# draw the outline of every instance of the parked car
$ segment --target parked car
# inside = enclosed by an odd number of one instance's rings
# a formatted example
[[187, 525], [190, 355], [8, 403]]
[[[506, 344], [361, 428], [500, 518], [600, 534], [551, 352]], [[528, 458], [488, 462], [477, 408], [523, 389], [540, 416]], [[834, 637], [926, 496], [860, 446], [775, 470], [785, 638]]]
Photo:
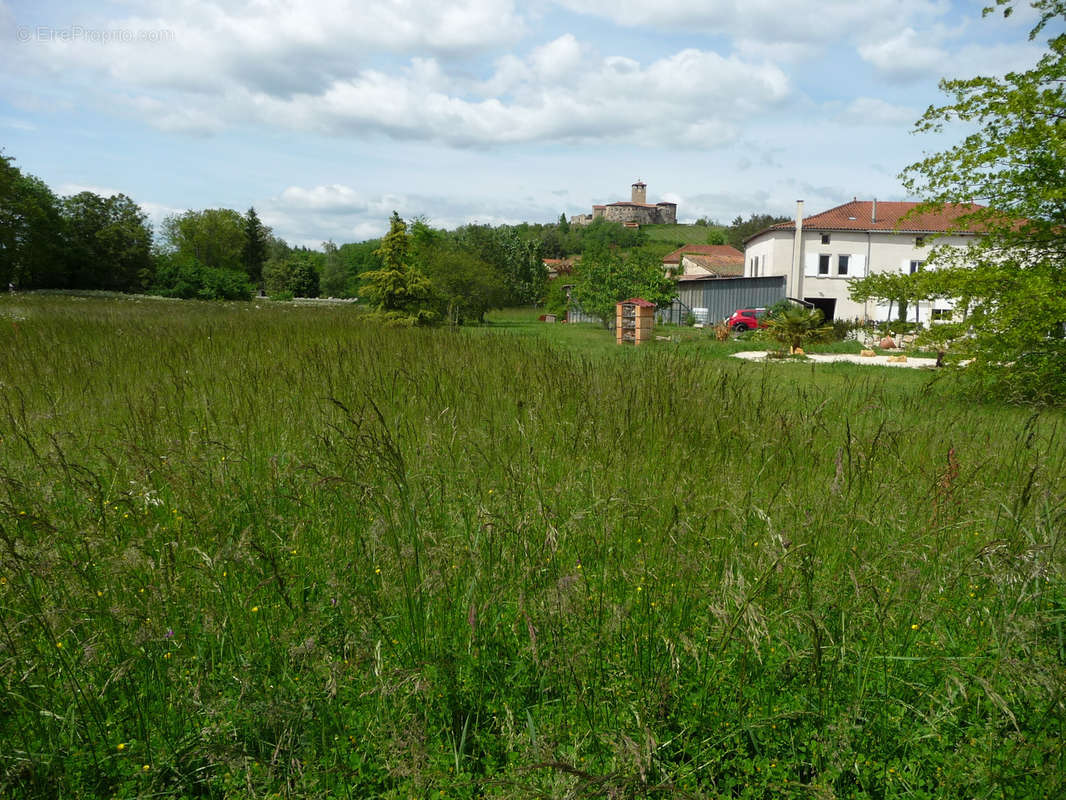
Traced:
[[754, 329], [761, 327], [765, 324], [763, 320], [767, 310], [766, 308], [750, 308], [748, 309], [738, 309], [729, 317], [725, 321], [728, 327], [735, 332], [741, 332]]
[[[746, 309], [738, 309], [729, 317], [725, 321], [726, 325], [734, 332], [742, 332], [766, 326], [765, 319], [769, 309], [765, 308], [748, 308]], [[788, 302], [808, 308], [814, 308], [814, 304], [808, 301], [795, 298], [787, 297]]]

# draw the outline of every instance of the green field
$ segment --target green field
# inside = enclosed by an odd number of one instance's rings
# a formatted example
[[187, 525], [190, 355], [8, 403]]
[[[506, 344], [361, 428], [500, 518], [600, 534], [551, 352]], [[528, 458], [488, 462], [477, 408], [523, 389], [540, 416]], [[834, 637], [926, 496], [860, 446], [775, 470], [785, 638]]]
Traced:
[[701, 225], [673, 224], [675, 225], [642, 225], [640, 230], [648, 235], [649, 240], [653, 242], [668, 242], [676, 247], [686, 244], [707, 244], [708, 235], [713, 228]]
[[9, 295], [0, 305], [0, 797], [783, 798], [1061, 798], [1066, 792], [1064, 688], [1066, 684], [1066, 454], [1063, 413], [963, 402], [939, 374], [848, 365], [740, 364], [706, 336], [620, 349], [596, 326], [537, 325], [528, 314], [506, 314], [472, 330], [384, 330], [367, 325], [355, 308]]

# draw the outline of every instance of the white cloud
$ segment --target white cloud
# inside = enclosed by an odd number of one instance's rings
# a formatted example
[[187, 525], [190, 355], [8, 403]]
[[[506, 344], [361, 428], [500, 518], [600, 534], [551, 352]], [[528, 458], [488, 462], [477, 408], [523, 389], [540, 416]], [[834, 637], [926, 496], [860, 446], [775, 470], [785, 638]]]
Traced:
[[874, 67], [882, 77], [894, 82], [904, 83], [921, 80], [936, 80], [942, 77], [970, 77], [974, 75], [1001, 75], [1012, 70], [1025, 70], [1035, 64], [1040, 55], [1040, 47], [1025, 40], [1009, 44], [987, 44], [969, 43], [960, 46], [957, 40], [959, 31], [936, 28], [921, 32], [909, 27], [887, 38], [869, 41], [857, 47], [860, 56]]
[[[790, 92], [788, 77], [776, 66], [690, 49], [644, 66], [629, 57], [581, 55], [584, 48], [569, 35], [534, 51], [526, 60], [509, 55], [498, 63], [496, 73], [481, 84], [466, 84], [421, 61], [397, 75], [369, 69], [353, 79], [337, 81], [319, 95], [298, 95], [290, 99], [257, 95], [253, 102], [261, 119], [289, 120], [291, 125], [337, 134], [380, 134], [396, 138], [440, 141], [455, 146], [485, 146], [540, 141], [600, 141], [673, 142], [702, 147], [716, 147], [735, 138], [737, 115], [779, 104]], [[568, 66], [561, 73], [551, 69], [553, 52]], [[430, 82], [420, 76], [429, 69], [435, 78]]]
[[84, 192], [90, 192], [102, 197], [112, 197], [123, 193], [121, 190], [93, 185], [87, 185], [72, 183], [64, 183], [52, 188], [57, 196], [64, 197], [72, 196]]
[[[824, 0], [815, 7], [807, 0], [678, 0], [668, 3], [650, 3], [645, 0], [555, 0], [558, 4], [574, 12], [602, 17], [622, 26], [660, 29], [734, 37], [753, 49], [756, 43], [764, 45], [816, 45], [867, 34], [872, 30], [893, 31], [915, 20], [929, 20], [939, 18], [951, 9], [948, 0], [868, 0], [860, 4], [847, 0]], [[778, 60], [777, 54], [770, 54], [771, 59]], [[761, 55], [766, 56], [765, 46]]]
[[622, 141], [639, 144], [671, 142], [688, 147], [716, 147], [736, 138], [735, 117], [780, 103], [791, 92], [788, 77], [769, 61], [690, 48], [657, 60], [643, 61], [613, 53], [602, 54], [568, 33], [529, 48], [522, 54], [504, 53], [487, 76], [476, 54], [496, 52], [523, 33], [526, 25], [511, 0], [462, 0], [444, 4], [423, 0], [387, 0], [353, 7], [339, 0], [262, 0], [248, 5], [209, 0], [179, 0], [176, 4], [151, 3], [141, 16], [99, 22], [100, 29], [168, 32], [167, 40], [102, 42], [52, 40], [21, 45], [16, 69], [46, 74], [51, 82], [82, 81], [90, 103], [102, 111], [136, 116], [162, 132], [208, 136], [239, 126], [278, 127], [336, 135], [438, 142], [455, 147], [478, 147], [539, 142]]
[[533, 202], [517, 199], [386, 193], [364, 193], [343, 183], [309, 187], [289, 186], [278, 195], [256, 206], [262, 220], [290, 243], [314, 247], [329, 239], [339, 243], [365, 240], [383, 235], [387, 231], [389, 218], [394, 210], [407, 220], [424, 215], [432, 226], [450, 229], [469, 223], [513, 224], [532, 219], [556, 219], [559, 211], [547, 201]]
[[[33, 59], [39, 69], [58, 75], [73, 65], [101, 72], [122, 83], [210, 94], [228, 80], [271, 94], [318, 91], [335, 79], [352, 76], [375, 54], [428, 55], [450, 58], [491, 51], [520, 38], [526, 26], [510, 0], [380, 0], [355, 4], [341, 0], [257, 0], [248, 4], [221, 0], [158, 0], [141, 4], [144, 12], [123, 18], [91, 18], [92, 12], [80, 12], [77, 26], [82, 36], [35, 37], [17, 47], [19, 60]], [[36, 26], [33, 14], [23, 13], [18, 21], [22, 26]], [[104, 41], [95, 32], [119, 33]], [[69, 32], [74, 26], [53, 29]]]
[[904, 81], [938, 75], [947, 61], [947, 55], [944, 50], [924, 39], [912, 28], [908, 27], [888, 39], [873, 43], [861, 45], [858, 49], [861, 57], [875, 67], [880, 73], [893, 80]]

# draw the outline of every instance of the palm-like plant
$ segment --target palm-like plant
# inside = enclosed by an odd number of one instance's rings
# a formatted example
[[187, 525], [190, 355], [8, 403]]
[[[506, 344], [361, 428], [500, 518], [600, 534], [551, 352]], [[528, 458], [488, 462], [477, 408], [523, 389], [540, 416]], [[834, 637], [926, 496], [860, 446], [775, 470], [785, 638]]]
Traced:
[[824, 317], [821, 309], [810, 309], [796, 306], [783, 309], [774, 313], [767, 318], [763, 329], [766, 335], [775, 341], [788, 345], [793, 354], [805, 343], [824, 341], [831, 337], [833, 330], [831, 325], [824, 324]]

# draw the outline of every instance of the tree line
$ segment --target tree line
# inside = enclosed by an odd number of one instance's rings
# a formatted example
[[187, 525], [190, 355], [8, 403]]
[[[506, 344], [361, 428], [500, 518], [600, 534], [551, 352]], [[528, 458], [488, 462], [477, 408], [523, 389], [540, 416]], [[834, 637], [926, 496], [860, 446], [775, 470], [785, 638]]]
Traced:
[[[571, 226], [563, 215], [557, 223], [494, 226], [471, 223], [450, 231], [432, 227], [424, 217], [405, 222], [394, 214], [386, 237], [355, 243], [323, 242], [319, 250], [291, 246], [264, 225], [253, 206], [243, 213], [228, 208], [191, 210], [167, 217], [156, 232], [140, 206], [125, 194], [106, 197], [87, 191], [59, 198], [44, 181], [19, 169], [10, 156], [0, 155], [0, 286], [23, 290], [56, 289], [146, 292], [181, 298], [238, 300], [261, 292], [273, 297], [367, 297], [387, 311], [396, 311], [396, 298], [382, 289], [383, 269], [396, 282], [400, 265], [412, 269], [412, 298], [418, 275], [427, 281], [422, 318], [458, 323], [482, 320], [488, 309], [544, 302], [547, 294], [547, 276], [542, 259], [570, 257], [578, 262], [584, 255], [588, 274], [602, 275], [606, 267], [642, 264], [651, 276], [669, 242], [649, 242], [645, 232], [601, 219], [588, 226]], [[627, 282], [615, 274], [595, 287], [585, 280], [590, 305], [596, 305], [604, 286]]]

